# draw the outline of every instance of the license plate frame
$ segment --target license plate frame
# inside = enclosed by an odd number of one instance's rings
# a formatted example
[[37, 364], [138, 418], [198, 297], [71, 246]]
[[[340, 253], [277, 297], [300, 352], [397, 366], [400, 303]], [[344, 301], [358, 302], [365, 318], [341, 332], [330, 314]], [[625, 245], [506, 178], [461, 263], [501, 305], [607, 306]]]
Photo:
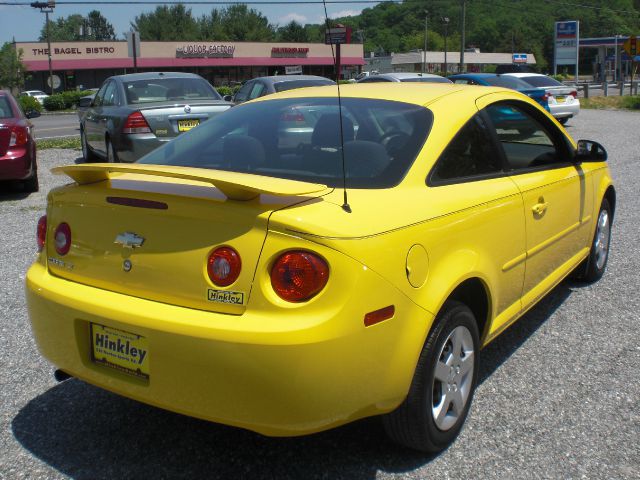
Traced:
[[94, 364], [119, 371], [131, 376], [146, 380], [150, 379], [149, 362], [149, 339], [141, 335], [96, 323], [89, 322], [90, 338], [90, 354], [91, 360]]
[[194, 119], [182, 119], [177, 121], [178, 126], [178, 130], [179, 132], [183, 132], [191, 130], [193, 128], [197, 127], [200, 123], [200, 119], [196, 118]]
[[556, 96], [555, 98], [557, 103], [565, 103], [566, 101], [566, 97], [564, 96]]

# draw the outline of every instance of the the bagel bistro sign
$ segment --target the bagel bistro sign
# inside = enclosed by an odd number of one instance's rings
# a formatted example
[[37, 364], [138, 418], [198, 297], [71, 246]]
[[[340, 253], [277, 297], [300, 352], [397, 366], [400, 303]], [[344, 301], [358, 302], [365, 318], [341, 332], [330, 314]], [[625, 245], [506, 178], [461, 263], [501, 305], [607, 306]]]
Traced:
[[223, 44], [202, 44], [195, 43], [191, 44], [186, 44], [176, 47], [176, 58], [233, 58], [235, 50], [235, 45]]

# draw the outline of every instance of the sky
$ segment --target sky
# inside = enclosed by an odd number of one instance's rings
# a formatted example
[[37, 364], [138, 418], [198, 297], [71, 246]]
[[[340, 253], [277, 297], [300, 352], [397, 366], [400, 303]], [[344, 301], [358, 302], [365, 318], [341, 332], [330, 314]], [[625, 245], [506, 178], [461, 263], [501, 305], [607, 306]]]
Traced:
[[[37, 41], [40, 31], [44, 24], [45, 15], [37, 9], [27, 6], [0, 5], [0, 44], [9, 41]], [[100, 11], [114, 27], [118, 39], [124, 39], [123, 33], [129, 30], [129, 22], [141, 13], [155, 10], [155, 5], [109, 5], [111, 0], [106, 0], [100, 5], [58, 5], [50, 16], [51, 20], [77, 13], [85, 15], [90, 11], [95, 9]], [[248, 5], [267, 17], [270, 23], [278, 25], [283, 25], [293, 20], [303, 24], [324, 22], [324, 10], [322, 4], [304, 5], [295, 3], [291, 5]], [[335, 18], [359, 14], [364, 7], [373, 7], [373, 4], [351, 4], [346, 1], [342, 3], [334, 3], [326, 5], [330, 17]], [[214, 5], [188, 5], [195, 17], [210, 12]], [[215, 5], [221, 7], [226, 5]]]

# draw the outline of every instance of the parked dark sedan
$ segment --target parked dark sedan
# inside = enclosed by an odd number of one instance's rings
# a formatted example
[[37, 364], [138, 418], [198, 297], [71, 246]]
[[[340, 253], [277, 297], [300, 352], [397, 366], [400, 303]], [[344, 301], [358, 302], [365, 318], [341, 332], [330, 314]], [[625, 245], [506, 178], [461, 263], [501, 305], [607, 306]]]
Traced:
[[223, 100], [214, 88], [203, 78], [195, 74], [175, 72], [155, 72], [115, 76], [107, 79], [96, 94], [91, 104], [81, 119], [81, 140], [84, 158], [89, 162], [98, 158], [111, 162], [133, 162], [170, 140], [230, 108], [231, 104]]
[[25, 115], [14, 98], [9, 92], [0, 90], [0, 180], [19, 180], [23, 185], [25, 191], [36, 192], [39, 188], [36, 157], [36, 147], [32, 132], [33, 126], [28, 119], [41, 115], [36, 111], [29, 112]]
[[233, 103], [237, 104], [270, 94], [288, 90], [306, 87], [331, 85], [335, 85], [334, 81], [321, 76], [305, 75], [285, 75], [283, 76], [268, 76], [255, 78], [246, 82], [233, 97]]

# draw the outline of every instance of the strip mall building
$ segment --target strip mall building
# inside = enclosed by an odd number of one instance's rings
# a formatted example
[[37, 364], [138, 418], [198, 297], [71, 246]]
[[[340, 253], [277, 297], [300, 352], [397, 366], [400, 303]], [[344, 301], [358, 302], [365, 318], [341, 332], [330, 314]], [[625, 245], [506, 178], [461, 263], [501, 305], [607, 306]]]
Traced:
[[[207, 79], [214, 86], [226, 85], [261, 76], [291, 73], [302, 73], [328, 77], [333, 76], [334, 60], [331, 46], [317, 43], [263, 43], [241, 42], [141, 42], [136, 61], [138, 71], [180, 71], [197, 73]], [[127, 41], [101, 42], [55, 42], [51, 44], [54, 85], [58, 84], [57, 91], [97, 87], [109, 76], [134, 72], [134, 59], [129, 55]], [[37, 89], [49, 92], [47, 81], [49, 70], [47, 43], [39, 42], [18, 42], [14, 45], [22, 54], [22, 60], [30, 74], [26, 81], [25, 89]], [[362, 44], [346, 44], [341, 46], [341, 60], [343, 76], [349, 78], [364, 65]]]

